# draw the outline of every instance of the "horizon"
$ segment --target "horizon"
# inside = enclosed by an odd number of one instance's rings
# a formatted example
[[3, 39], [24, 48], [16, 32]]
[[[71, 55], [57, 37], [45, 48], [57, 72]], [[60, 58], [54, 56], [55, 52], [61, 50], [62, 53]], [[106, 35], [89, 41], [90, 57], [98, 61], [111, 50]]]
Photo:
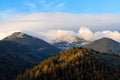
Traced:
[[15, 33], [19, 33], [17, 32], [23, 33], [21, 36], [24, 34], [28, 34], [27, 35], [41, 39], [49, 43], [54, 43], [54, 39], [56, 42], [56, 40], [61, 41], [67, 41], [68, 43], [70, 42], [74, 42], [75, 40], [75, 39], [79, 38], [84, 40], [92, 42], [96, 40], [99, 40], [105, 38], [111, 39], [115, 41], [120, 42], [119, 38], [120, 40], [120, 38], [114, 36], [117, 35], [119, 36], [119, 33], [117, 32], [108, 32], [110, 31], [97, 32], [93, 33], [89, 28], [85, 27], [81, 27], [79, 31], [75, 33], [76, 32], [64, 30], [54, 30], [47, 32], [33, 33], [35, 32], [22, 31], [18, 30], [20, 31], [15, 31], [7, 33], [8, 34], [2, 34], [5, 35], [1, 37], [0, 35], [1, 39], [2, 40], [7, 37], [13, 35]]

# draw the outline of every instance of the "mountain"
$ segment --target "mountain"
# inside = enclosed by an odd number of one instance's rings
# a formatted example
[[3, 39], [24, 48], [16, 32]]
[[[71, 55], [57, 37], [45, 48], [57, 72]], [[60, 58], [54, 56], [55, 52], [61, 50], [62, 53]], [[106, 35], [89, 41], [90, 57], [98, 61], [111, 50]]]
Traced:
[[25, 46], [31, 50], [35, 52], [36, 52], [43, 57], [45, 56], [46, 57], [50, 57], [48, 56], [54, 55], [61, 50], [52, 45], [48, 43], [43, 40], [36, 37], [31, 36], [27, 34], [20, 32], [16, 32], [11, 35], [3, 39], [4, 41], [8, 41], [15, 42], [21, 44]]
[[91, 49], [88, 49], [80, 47], [74, 47], [74, 48], [67, 50], [61, 52], [60, 54], [50, 58], [42, 62], [36, 66], [30, 69], [26, 70], [27, 71], [23, 74], [18, 76], [16, 80], [119, 80], [120, 78], [120, 56], [111, 54], [102, 54], [98, 52]]
[[76, 36], [71, 36], [73, 37], [69, 36], [63, 36], [58, 38], [57, 37], [54, 41], [53, 39], [53, 42], [52, 42], [54, 46], [58, 47], [60, 49], [64, 50], [75, 47], [78, 47], [88, 42], [88, 41], [85, 40]]
[[15, 79], [17, 75], [22, 73], [28, 68], [30, 68], [42, 61], [46, 59], [51, 56], [56, 55], [60, 50], [57, 48], [42, 40], [31, 36], [24, 33], [18, 32], [16, 32], [11, 35], [0, 41], [0, 80], [15, 80]]
[[43, 61], [42, 57], [41, 57], [38, 55], [32, 52], [24, 46], [20, 44], [14, 42], [6, 41], [0, 41], [0, 80], [14, 80], [17, 75], [18, 74], [19, 74], [25, 71], [26, 68], [29, 68], [40, 62], [42, 59]]
[[116, 54], [120, 53], [120, 43], [117, 42], [111, 39], [107, 38], [104, 38], [97, 40], [85, 45], [83, 45], [83, 47], [90, 48], [103, 53], [112, 53]]

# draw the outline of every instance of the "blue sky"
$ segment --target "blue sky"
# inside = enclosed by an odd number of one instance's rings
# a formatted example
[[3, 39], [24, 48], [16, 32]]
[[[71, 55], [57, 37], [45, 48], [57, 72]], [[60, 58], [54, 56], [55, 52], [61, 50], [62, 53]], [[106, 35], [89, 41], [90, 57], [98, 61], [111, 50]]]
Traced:
[[95, 14], [108, 13], [119, 14], [120, 12], [120, 0], [0, 0], [0, 12], [11, 12], [26, 13], [41, 12], [63, 12], [72, 13], [79, 14], [84, 13]]

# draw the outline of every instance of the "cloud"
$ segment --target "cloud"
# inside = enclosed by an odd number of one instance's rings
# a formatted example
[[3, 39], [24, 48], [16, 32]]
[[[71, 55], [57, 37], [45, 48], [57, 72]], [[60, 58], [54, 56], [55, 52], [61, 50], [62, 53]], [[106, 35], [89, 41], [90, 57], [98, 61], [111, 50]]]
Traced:
[[61, 29], [57, 30], [51, 30], [44, 32], [36, 32], [32, 31], [34, 32], [30, 31], [27, 31], [17, 30], [9, 32], [2, 33], [1, 31], [0, 35], [0, 39], [2, 39], [9, 35], [10, 35], [15, 32], [24, 32], [30, 35], [37, 37], [46, 41], [50, 43], [51, 43], [55, 40], [58, 39], [62, 41], [74, 42], [72, 41], [74, 41], [76, 37], [81, 38], [88, 41], [92, 41], [105, 37], [110, 38], [116, 41], [120, 42], [120, 32], [116, 31], [109, 31], [111, 30], [107, 31], [103, 30], [105, 31], [98, 31], [94, 32], [88, 28], [86, 27], [80, 27], [80, 29], [76, 32], [75, 32], [71, 30], [59, 30]]
[[13, 29], [15, 30], [18, 29], [34, 31], [46, 31], [56, 29], [77, 30], [78, 30], [80, 26], [86, 26], [91, 29], [95, 31], [98, 30], [119, 30], [120, 32], [119, 28], [120, 24], [120, 15], [110, 14], [98, 14], [94, 15], [90, 14], [76, 14], [68, 13], [52, 12], [48, 13], [50, 12], [43, 13], [41, 12], [39, 13], [22, 14], [15, 15], [17, 14], [14, 15], [16, 16], [9, 16], [8, 20], [4, 21], [1, 21], [0, 23], [0, 27], [1, 27], [0, 31], [9, 31]]
[[111, 31], [109, 30], [105, 31], [107, 30], [101, 31], [92, 32], [89, 28], [85, 27], [81, 27], [78, 33], [80, 35], [78, 36], [84, 39], [89, 41], [93, 41], [104, 37], [110, 38], [119, 42], [120, 42], [120, 32], [116, 31]]
[[42, 10], [49, 11], [55, 11], [53, 12], [58, 11], [59, 11], [63, 9], [65, 5], [65, 2], [57, 1], [48, 1], [48, 2], [43, 0], [41, 4], [41, 0], [40, 3], [41, 6], [42, 4], [41, 8]]
[[51, 43], [53, 40], [59, 39], [65, 41], [74, 41], [76, 36], [77, 37], [84, 39], [88, 41], [92, 41], [105, 37], [110, 38], [119, 42], [120, 42], [120, 32], [116, 31], [98, 31], [94, 32], [89, 29], [90, 28], [84, 27], [79, 27], [81, 28], [77, 31], [79, 32], [76, 32], [68, 30], [51, 30], [47, 32], [42, 32], [38, 33], [40, 38], [41, 38]]
[[105, 37], [110, 38], [119, 42], [120, 42], [120, 32], [116, 31], [99, 31], [95, 33], [94, 34], [94, 38], [95, 40], [100, 38]]
[[93, 39], [94, 34], [93, 33], [91, 30], [85, 27], [81, 27], [78, 33], [80, 37], [88, 41], [92, 39]]
[[46, 40], [51, 43], [52, 41], [58, 39], [62, 41], [73, 41], [76, 36], [77, 36], [75, 32], [74, 31], [64, 30], [51, 30], [47, 32], [41, 32], [37, 34], [41, 35], [39, 37], [45, 40]]
[[[74, 34], [74, 35], [78, 36], [87, 40], [94, 40], [103, 37], [108, 37], [114, 39], [118, 41], [120, 41], [120, 28], [120, 15], [116, 14], [94, 14], [96, 15], [90, 14], [74, 14], [70, 13], [54, 12], [49, 12], [43, 13], [45, 12], [41, 12], [39, 13], [21, 14], [14, 14], [14, 17], [13, 15], [3, 19], [1, 19], [0, 24], [0, 36], [2, 40], [3, 36], [8, 32], [15, 31], [21, 31], [32, 32], [38, 34], [42, 32], [45, 35], [49, 37], [50, 36], [54, 38], [52, 39], [57, 38], [53, 36], [58, 36], [58, 35], [64, 33], [65, 35], [67, 31], [67, 34], [70, 30], [70, 35]], [[86, 26], [89, 28], [82, 27], [80, 26]], [[44, 36], [40, 35], [41, 38], [44, 38]], [[49, 34], [52, 34], [50, 35], [45, 34], [45, 32]], [[80, 31], [79, 29], [80, 27]], [[52, 29], [53, 31], [51, 31]], [[58, 31], [59, 29], [60, 31]], [[61, 31], [61, 33], [59, 32]], [[53, 32], [53, 34], [51, 33]], [[46, 38], [47, 40], [47, 37]]]

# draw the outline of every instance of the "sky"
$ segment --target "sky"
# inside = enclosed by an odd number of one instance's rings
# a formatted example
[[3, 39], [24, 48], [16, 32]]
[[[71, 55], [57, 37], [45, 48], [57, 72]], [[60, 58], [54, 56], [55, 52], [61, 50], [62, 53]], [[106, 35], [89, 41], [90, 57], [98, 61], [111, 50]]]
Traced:
[[[49, 37], [55, 33], [50, 32], [52, 31], [57, 33], [55, 34], [59, 33], [59, 30], [62, 30], [65, 34], [61, 34], [61, 36], [67, 34], [66, 33], [70, 31], [78, 36], [79, 33], [79, 36], [86, 39], [86, 35], [92, 34], [90, 35], [93, 36], [89, 38], [86, 40], [91, 40], [98, 39], [97, 35], [101, 36], [98, 38], [105, 37], [109, 37], [118, 41], [120, 41], [117, 37], [120, 37], [120, 4], [120, 0], [0, 0], [0, 39], [4, 38], [7, 35], [16, 31], [22, 31], [30, 33], [38, 34], [38, 33], [43, 36], [43, 34]], [[84, 33], [88, 33], [89, 34], [84, 34]], [[85, 31], [83, 32], [80, 31]]]
[[3, 12], [7, 10], [9, 11], [13, 11], [22, 13], [26, 13], [41, 12], [65, 12], [78, 14], [85, 13], [95, 14], [106, 13], [113, 13], [117, 14], [120, 13], [120, 7], [119, 3], [120, 5], [120, 0], [0, 0], [0, 11]]

